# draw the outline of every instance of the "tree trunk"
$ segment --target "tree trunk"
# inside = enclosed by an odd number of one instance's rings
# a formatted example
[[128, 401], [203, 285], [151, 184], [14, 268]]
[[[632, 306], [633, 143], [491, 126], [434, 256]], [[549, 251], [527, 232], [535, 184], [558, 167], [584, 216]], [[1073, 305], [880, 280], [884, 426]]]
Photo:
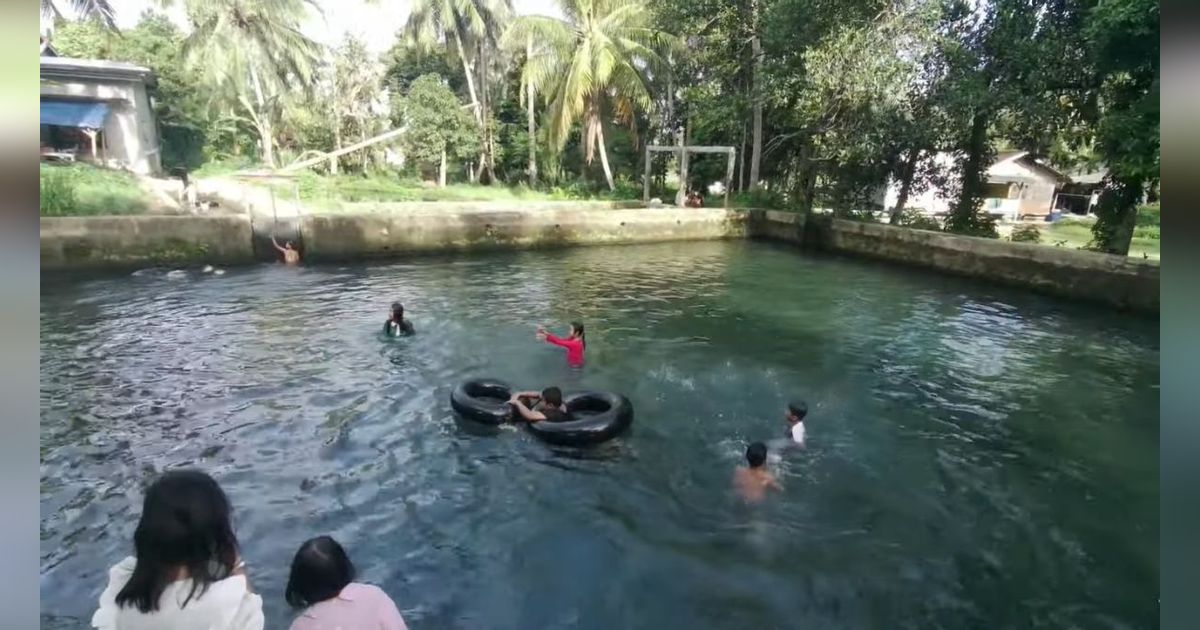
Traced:
[[690, 115], [682, 130], [677, 133], [677, 144], [680, 148], [678, 156], [679, 161], [678, 186], [677, 192], [675, 198], [675, 205], [678, 207], [685, 207], [686, 202], [690, 156], [685, 148], [688, 142], [688, 128], [690, 120]]
[[258, 75], [254, 67], [250, 65], [249, 69], [252, 86], [254, 90], [258, 111], [254, 117], [257, 121], [256, 127], [260, 135], [260, 143], [261, 157], [265, 165], [273, 169], [275, 168], [273, 145], [273, 135], [270, 114], [267, 110], [266, 101]]
[[745, 191], [745, 169], [746, 157], [745, 153], [746, 145], [746, 130], [744, 122], [741, 127], [741, 136], [738, 159], [737, 182], [737, 190], [739, 193]]
[[751, 0], [751, 21], [752, 35], [751, 39], [752, 61], [752, 105], [753, 111], [752, 148], [749, 189], [753, 190], [759, 187], [762, 143], [763, 110], [761, 88], [762, 60], [762, 51], [760, 35], [760, 0]]
[[[335, 146], [334, 150], [336, 151], [342, 149], [342, 142], [340, 124], [340, 118], [339, 116], [334, 125]], [[329, 158], [329, 167], [331, 175], [337, 175], [338, 171], [339, 157], [334, 156]]]
[[947, 231], [975, 235], [986, 235], [994, 230], [989, 219], [981, 215], [979, 207], [983, 197], [986, 165], [984, 161], [988, 152], [987, 137], [988, 114], [983, 111], [977, 111], [973, 117], [967, 149], [967, 157], [961, 172], [961, 189], [959, 197], [946, 222]]
[[814, 210], [814, 194], [816, 177], [815, 164], [811, 159], [811, 138], [805, 138], [800, 151], [800, 176], [798, 184], [799, 189], [798, 194], [802, 213], [808, 225]]
[[907, 160], [902, 168], [901, 177], [901, 187], [898, 195], [897, 202], [891, 214], [889, 223], [893, 225], [897, 225], [910, 193], [911, 187], [915, 174], [916, 167], [921, 155], [921, 151], [917, 149], [912, 149], [908, 160]]
[[1140, 178], [1119, 178], [1111, 175], [1105, 182], [1096, 209], [1098, 220], [1092, 227], [1094, 246], [1097, 250], [1113, 254], [1128, 255], [1134, 230], [1136, 226], [1137, 207], [1142, 195], [1143, 183]]
[[456, 28], [454, 31], [454, 38], [463, 67], [464, 74], [467, 84], [473, 114], [477, 123], [482, 126], [482, 122], [480, 106], [476, 91], [471, 67], [459, 33]]
[[[528, 174], [530, 187], [537, 187], [536, 143], [535, 114], [535, 90], [531, 81], [527, 81], [526, 89], [527, 111], [528, 143], [529, 147]], [[527, 40], [527, 53], [526, 64], [532, 55], [533, 49], [532, 35]]]
[[615, 184], [608, 160], [603, 136], [602, 123], [598, 123], [596, 129], [595, 138], [601, 161], [602, 166], [608, 187], [610, 191], [615, 191]]
[[443, 189], [446, 186], [447, 170], [447, 154], [445, 148], [442, 149], [439, 167], [439, 177], [438, 186]]

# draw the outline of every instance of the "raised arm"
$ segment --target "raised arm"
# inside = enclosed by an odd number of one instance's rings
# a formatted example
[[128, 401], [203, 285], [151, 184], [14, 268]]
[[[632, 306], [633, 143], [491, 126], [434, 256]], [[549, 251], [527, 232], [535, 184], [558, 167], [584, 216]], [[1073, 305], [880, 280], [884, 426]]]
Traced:
[[281, 253], [286, 251], [285, 248], [281, 247], [278, 243], [275, 237], [272, 234], [271, 240], [274, 247]]
[[544, 333], [544, 340], [549, 343], [555, 345], [562, 347], [569, 347], [574, 344], [577, 340], [565, 339], [561, 338], [549, 333]]

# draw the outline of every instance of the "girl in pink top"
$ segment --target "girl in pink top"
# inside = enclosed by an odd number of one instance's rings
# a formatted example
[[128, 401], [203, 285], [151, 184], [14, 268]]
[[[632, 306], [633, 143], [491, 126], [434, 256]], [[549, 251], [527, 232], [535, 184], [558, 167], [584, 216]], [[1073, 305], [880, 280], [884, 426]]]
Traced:
[[570, 322], [570, 332], [566, 338], [561, 338], [547, 332], [544, 328], [539, 326], [536, 334], [537, 338], [551, 344], [566, 348], [568, 364], [573, 367], [582, 366], [584, 351], [586, 347], [586, 341], [584, 327], [580, 321]]
[[305, 542], [294, 556], [285, 596], [290, 606], [303, 609], [290, 626], [291, 630], [407, 630], [406, 625], [393, 601], [377, 586], [354, 582], [355, 570], [343, 548], [329, 536], [321, 536]]

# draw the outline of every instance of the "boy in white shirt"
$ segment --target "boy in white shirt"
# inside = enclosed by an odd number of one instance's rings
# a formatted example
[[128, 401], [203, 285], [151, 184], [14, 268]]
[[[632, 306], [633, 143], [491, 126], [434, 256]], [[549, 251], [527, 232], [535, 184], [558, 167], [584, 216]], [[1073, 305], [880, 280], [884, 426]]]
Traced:
[[789, 435], [792, 441], [799, 445], [803, 446], [805, 442], [805, 426], [803, 421], [808, 411], [807, 404], [803, 401], [795, 401], [787, 404], [787, 411], [785, 417], [789, 425]]

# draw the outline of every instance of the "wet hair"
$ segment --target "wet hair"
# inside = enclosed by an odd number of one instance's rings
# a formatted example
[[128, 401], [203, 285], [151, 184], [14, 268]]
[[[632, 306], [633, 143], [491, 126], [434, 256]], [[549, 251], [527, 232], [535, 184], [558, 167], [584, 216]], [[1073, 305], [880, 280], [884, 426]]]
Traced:
[[555, 407], [562, 405], [563, 401], [562, 393], [559, 387], [555, 386], [551, 386], [544, 389], [541, 394], [541, 397], [543, 401]]
[[164, 589], [177, 578], [177, 571], [183, 567], [192, 581], [192, 587], [182, 605], [203, 594], [211, 583], [230, 577], [238, 555], [238, 544], [230, 522], [231, 509], [227, 497], [213, 478], [197, 470], [176, 470], [161, 475], [146, 490], [141, 517], [134, 534], [136, 562], [132, 576], [114, 598], [119, 607], [134, 606], [142, 613], [156, 612]]
[[285, 598], [289, 605], [296, 608], [304, 608], [335, 597], [356, 578], [356, 570], [341, 545], [329, 536], [320, 536], [304, 542], [294, 556], [285, 592]]
[[794, 415], [799, 420], [803, 420], [808, 412], [807, 404], [803, 401], [794, 401], [788, 404], [787, 408], [790, 414]]
[[746, 454], [746, 458], [748, 463], [751, 468], [758, 468], [765, 464], [767, 456], [767, 446], [762, 442], [754, 442], [747, 447]]
[[394, 302], [391, 306], [391, 310], [392, 318], [398, 321], [403, 319], [404, 308], [401, 302]]
[[570, 326], [576, 333], [582, 342], [582, 346], [586, 349], [586, 339], [584, 326], [582, 322], [576, 321], [570, 322]]

